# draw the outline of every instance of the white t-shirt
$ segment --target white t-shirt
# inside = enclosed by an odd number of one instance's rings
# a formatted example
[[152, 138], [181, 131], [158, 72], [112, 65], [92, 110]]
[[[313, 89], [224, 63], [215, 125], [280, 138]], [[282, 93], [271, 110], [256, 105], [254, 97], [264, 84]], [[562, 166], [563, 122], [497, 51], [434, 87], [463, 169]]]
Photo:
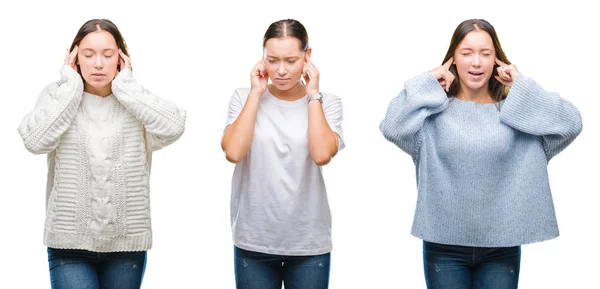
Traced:
[[[328, 253], [332, 250], [331, 234], [331, 215], [321, 168], [315, 164], [308, 151], [308, 111], [307, 96], [295, 101], [286, 101], [277, 98], [267, 91], [260, 100], [251, 147], [246, 157], [236, 164], [232, 180], [231, 211], [231, 221], [234, 245], [245, 250], [278, 255], [316, 255]], [[332, 130], [339, 135], [339, 151], [345, 147], [341, 126], [343, 116], [341, 99], [335, 95], [323, 93], [323, 108], [326, 119]], [[227, 124], [232, 124], [240, 114], [250, 91], [249, 87], [236, 89], [230, 101]]]

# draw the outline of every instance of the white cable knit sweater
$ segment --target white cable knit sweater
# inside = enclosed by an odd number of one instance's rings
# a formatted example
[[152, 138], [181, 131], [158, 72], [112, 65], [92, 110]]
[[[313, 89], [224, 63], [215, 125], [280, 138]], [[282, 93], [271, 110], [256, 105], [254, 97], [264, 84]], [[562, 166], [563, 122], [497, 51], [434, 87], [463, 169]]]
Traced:
[[149, 194], [149, 181], [152, 152], [175, 142], [184, 132], [186, 112], [172, 103], [162, 99], [145, 89], [133, 79], [131, 70], [123, 69], [112, 82], [112, 95], [101, 97], [84, 92], [81, 76], [68, 65], [61, 67], [61, 80], [47, 86], [40, 95], [33, 111], [26, 115], [18, 129], [26, 148], [34, 154], [48, 154], [48, 179], [44, 244], [51, 248], [80, 249], [98, 252], [133, 251], [150, 250], [152, 243]]

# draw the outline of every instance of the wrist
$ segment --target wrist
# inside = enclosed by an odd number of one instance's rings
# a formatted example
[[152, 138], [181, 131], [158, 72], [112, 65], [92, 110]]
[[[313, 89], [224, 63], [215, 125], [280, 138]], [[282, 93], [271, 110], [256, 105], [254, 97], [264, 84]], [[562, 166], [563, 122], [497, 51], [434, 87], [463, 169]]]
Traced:
[[251, 97], [260, 98], [266, 91], [266, 89], [256, 88], [251, 88], [249, 93], [249, 97]]
[[322, 103], [323, 101], [323, 95], [321, 92], [317, 92], [315, 93], [307, 93], [308, 97], [308, 103], [315, 102]]

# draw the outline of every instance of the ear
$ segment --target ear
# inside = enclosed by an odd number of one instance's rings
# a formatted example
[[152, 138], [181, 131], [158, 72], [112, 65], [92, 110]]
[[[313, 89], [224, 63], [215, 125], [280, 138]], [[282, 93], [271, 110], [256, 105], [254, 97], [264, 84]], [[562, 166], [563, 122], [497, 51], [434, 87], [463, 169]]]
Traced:
[[305, 62], [307, 62], [311, 59], [310, 58], [312, 52], [312, 48], [310, 47], [308, 47], [305, 53]]

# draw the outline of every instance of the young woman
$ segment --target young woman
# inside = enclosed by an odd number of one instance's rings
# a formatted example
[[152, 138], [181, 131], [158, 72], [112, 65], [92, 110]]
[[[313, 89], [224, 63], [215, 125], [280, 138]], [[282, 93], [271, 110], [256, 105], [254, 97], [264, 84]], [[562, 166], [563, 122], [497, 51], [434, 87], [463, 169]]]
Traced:
[[118, 29], [111, 21], [95, 19], [87, 22], [81, 27], [67, 52], [59, 81], [51, 83], [42, 91], [32, 112], [26, 115], [18, 129], [26, 148], [34, 154], [48, 154], [47, 216], [43, 243], [47, 246], [52, 288], [140, 288], [145, 268], [146, 252], [151, 248], [152, 240], [149, 194], [149, 181], [152, 152], [171, 144], [184, 133], [186, 113], [171, 102], [165, 101], [147, 90], [132, 77], [131, 63], [125, 42]]
[[380, 129], [386, 139], [394, 143], [413, 158], [417, 170], [418, 198], [412, 234], [424, 240], [424, 270], [428, 288], [517, 288], [520, 264], [520, 245], [552, 239], [559, 236], [547, 172], [548, 161], [571, 143], [582, 130], [581, 116], [574, 106], [555, 93], [547, 92], [531, 79], [526, 77], [506, 58], [494, 29], [486, 20], [476, 19], [465, 21], [456, 28], [442, 66], [421, 74], [405, 82], [405, 88], [390, 104]]
[[230, 101], [227, 123], [222, 140], [222, 146], [228, 161], [236, 163], [232, 184], [231, 217], [234, 245], [236, 288], [280, 288], [283, 281], [286, 289], [303, 288], [327, 288], [329, 279], [330, 252], [332, 248], [331, 235], [331, 218], [321, 166], [326, 165], [339, 150], [344, 148], [342, 129], [342, 105], [339, 97], [319, 91], [319, 72], [311, 60], [307, 32], [301, 23], [295, 20], [282, 20], [271, 24], [263, 38], [264, 55], [251, 72], [251, 88], [236, 89]]

